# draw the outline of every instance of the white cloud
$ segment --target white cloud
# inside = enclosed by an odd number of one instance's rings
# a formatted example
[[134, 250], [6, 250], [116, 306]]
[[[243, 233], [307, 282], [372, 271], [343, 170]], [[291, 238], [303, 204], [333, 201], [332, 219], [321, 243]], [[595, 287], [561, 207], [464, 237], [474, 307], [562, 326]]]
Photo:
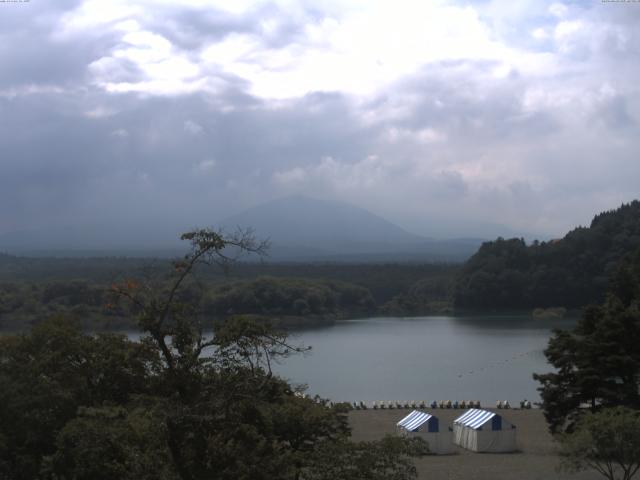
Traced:
[[412, 130], [394, 127], [391, 127], [386, 130], [383, 138], [391, 143], [405, 142], [409, 141], [421, 144], [428, 144], [436, 142], [442, 142], [446, 140], [446, 134], [435, 129], [431, 128], [425, 128], [417, 130]]
[[201, 125], [196, 122], [192, 120], [186, 120], [183, 125], [183, 128], [185, 132], [191, 135], [197, 135], [201, 134], [204, 130], [205, 129]]
[[129, 133], [126, 129], [121, 128], [114, 130], [111, 132], [111, 136], [118, 138], [127, 138], [129, 137]]
[[283, 98], [303, 95], [311, 91], [340, 91], [358, 95], [371, 94], [404, 76], [414, 73], [427, 64], [444, 60], [466, 59], [501, 60], [516, 59], [515, 52], [505, 45], [495, 42], [473, 8], [446, 6], [430, 3], [401, 2], [392, 4], [378, 1], [370, 8], [347, 12], [340, 18], [326, 18], [318, 22], [305, 25], [306, 43], [285, 46], [285, 52], [278, 52], [280, 60], [274, 62], [275, 52], [263, 52], [262, 57], [253, 53], [251, 68], [239, 64], [233, 72], [252, 82], [252, 92], [263, 97]]
[[100, 105], [85, 111], [85, 116], [96, 119], [109, 117], [114, 115], [118, 112], [114, 109], [106, 106]]
[[556, 17], [561, 18], [565, 17], [568, 13], [568, 9], [566, 5], [558, 3], [555, 3], [549, 6], [549, 13]]
[[159, 34], [143, 29], [138, 21], [129, 18], [116, 24], [114, 30], [121, 32], [120, 43], [114, 46], [108, 54], [93, 61], [88, 67], [93, 76], [94, 83], [109, 92], [116, 93], [136, 92], [149, 94], [164, 95], [182, 94], [212, 88], [212, 84], [203, 74], [198, 64], [193, 62], [186, 53], [176, 49], [168, 39]]
[[162, 95], [171, 96], [192, 93], [205, 90], [210, 90], [208, 82], [204, 79], [190, 81], [186, 81], [167, 79], [152, 79], [154, 80], [131, 82], [102, 82], [98, 84], [110, 93], [128, 93], [135, 92], [144, 95]]
[[[305, 16], [298, 2], [280, 2], [280, 7], [298, 21], [301, 33], [295, 41], [275, 46], [267, 46], [264, 39], [277, 33], [280, 20], [277, 16], [260, 19], [260, 33], [233, 32], [188, 54], [177, 50], [166, 37], [145, 28], [145, 21], [154, 14], [152, 6], [167, 8], [167, 2], [142, 1], [134, 7], [119, 1], [106, 5], [90, 0], [63, 18], [63, 29], [78, 31], [110, 25], [113, 31], [122, 33], [121, 42], [110, 54], [94, 61], [91, 68], [96, 78], [96, 83], [111, 92], [141, 91], [141, 86], [151, 89], [148, 93], [169, 94], [172, 87], [176, 94], [193, 92], [196, 88], [208, 89], [211, 83], [204, 79], [217, 71], [235, 75], [249, 82], [251, 94], [267, 98], [293, 98], [315, 91], [339, 91], [357, 95], [371, 95], [399, 79], [435, 62], [458, 60], [490, 60], [504, 63], [495, 75], [504, 76], [514, 68], [523, 68], [532, 63], [527, 54], [496, 40], [475, 8], [448, 5], [444, 2], [414, 2], [406, 0], [392, 3], [381, 1], [367, 3], [349, 2], [330, 5], [327, 15], [319, 17]], [[138, 82], [117, 80], [124, 69], [123, 62], [131, 62], [146, 76]], [[247, 14], [251, 2], [235, 4], [217, 3], [208, 5], [243, 14]], [[192, 2], [192, 6], [203, 6], [205, 2]], [[326, 5], [313, 5], [320, 9]]]
[[113, 1], [106, 2], [99, 0], [85, 0], [79, 7], [63, 15], [60, 21], [60, 28], [57, 32], [57, 35], [67, 35], [82, 34], [98, 27], [115, 23], [125, 21], [134, 17], [143, 15], [144, 9], [139, 5], [135, 5], [127, 2]]
[[562, 41], [570, 38], [574, 36], [585, 29], [584, 23], [580, 20], [572, 20], [570, 21], [565, 21], [559, 22], [555, 28], [554, 32], [554, 36], [557, 41]]
[[236, 63], [242, 64], [244, 60], [251, 61], [250, 56], [262, 48], [258, 39], [252, 35], [232, 33], [219, 42], [212, 44], [205, 48], [201, 55], [204, 61], [219, 65], [232, 71], [235, 67]]
[[9, 87], [4, 89], [0, 88], [0, 97], [11, 99], [18, 97], [35, 95], [58, 94], [63, 94], [68, 92], [68, 90], [60, 86], [55, 85], [39, 84], [28, 83], [22, 85]]
[[273, 175], [273, 179], [277, 184], [287, 186], [295, 186], [300, 184], [307, 179], [307, 171], [300, 167], [295, 167], [285, 171], [276, 171]]
[[382, 157], [376, 154], [371, 154], [355, 162], [347, 162], [328, 156], [322, 157], [316, 164], [305, 167], [296, 167], [283, 171], [276, 171], [271, 178], [277, 184], [289, 187], [318, 189], [328, 192], [348, 195], [352, 192], [374, 192], [379, 188], [385, 188], [397, 178], [403, 178], [408, 172], [411, 179], [415, 173], [418, 177], [422, 175], [413, 160], [400, 161]]
[[545, 40], [549, 38], [550, 36], [548, 32], [545, 28], [541, 27], [534, 29], [531, 34], [534, 39], [539, 40]]
[[210, 172], [216, 167], [217, 163], [214, 159], [209, 158], [202, 161], [197, 164], [197, 166], [196, 170], [200, 172]]

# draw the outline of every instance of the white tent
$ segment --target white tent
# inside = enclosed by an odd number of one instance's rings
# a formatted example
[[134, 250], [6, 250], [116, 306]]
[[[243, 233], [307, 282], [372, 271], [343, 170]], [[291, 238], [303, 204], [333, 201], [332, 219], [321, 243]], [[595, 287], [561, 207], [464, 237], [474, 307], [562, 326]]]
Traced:
[[453, 429], [454, 443], [464, 448], [477, 452], [511, 452], [516, 450], [516, 427], [502, 418], [503, 417], [493, 412], [477, 409], [470, 409], [461, 416], [454, 420]]
[[406, 436], [418, 436], [424, 439], [428, 444], [431, 453], [440, 454], [445, 454], [452, 453], [453, 449], [452, 438], [452, 433], [450, 428], [445, 428], [444, 431], [440, 431], [438, 418], [425, 412], [415, 410], [402, 419], [397, 424], [397, 428], [400, 434]]

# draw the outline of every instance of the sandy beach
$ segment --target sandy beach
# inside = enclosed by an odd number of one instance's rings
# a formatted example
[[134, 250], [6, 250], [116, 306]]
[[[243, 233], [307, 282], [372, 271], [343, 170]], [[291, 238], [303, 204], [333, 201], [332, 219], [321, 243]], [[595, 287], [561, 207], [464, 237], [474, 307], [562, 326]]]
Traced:
[[[439, 480], [450, 479], [463, 479], [496, 480], [506, 479], [537, 480], [554, 479], [593, 480], [603, 477], [593, 471], [581, 472], [577, 474], [568, 474], [557, 470], [559, 460], [554, 442], [549, 433], [541, 409], [524, 410], [523, 409], [495, 410], [517, 427], [517, 452], [506, 454], [483, 454], [475, 453], [456, 447], [455, 454], [438, 456], [431, 455], [415, 461], [421, 479]], [[395, 423], [409, 413], [411, 409], [373, 410], [353, 410], [349, 417], [354, 440], [358, 441], [379, 439], [385, 435], [395, 433]], [[440, 420], [440, 425], [451, 425], [453, 420], [462, 414], [465, 410], [441, 409], [421, 409], [437, 416]]]

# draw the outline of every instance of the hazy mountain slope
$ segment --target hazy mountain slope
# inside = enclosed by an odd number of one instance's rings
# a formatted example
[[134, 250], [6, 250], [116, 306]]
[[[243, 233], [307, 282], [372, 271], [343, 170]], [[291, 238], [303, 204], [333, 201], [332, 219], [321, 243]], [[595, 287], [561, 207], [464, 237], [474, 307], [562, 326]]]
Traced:
[[[464, 261], [481, 245], [481, 239], [436, 240], [416, 235], [368, 211], [346, 203], [320, 200], [298, 195], [277, 199], [251, 208], [217, 223], [228, 231], [233, 231], [238, 227], [254, 229], [256, 237], [271, 239], [270, 256], [271, 260], [356, 262], [423, 261]], [[114, 225], [107, 222], [101, 223], [96, 219], [93, 223], [18, 231], [0, 235], [0, 251], [31, 256], [103, 256], [114, 255], [137, 256], [174, 256], [186, 248], [179, 240], [179, 234], [190, 229], [193, 225], [178, 227], [175, 219], [168, 218], [163, 222], [149, 219], [145, 224]], [[213, 222], [202, 222], [201, 225], [209, 225]]]
[[482, 241], [471, 239], [438, 241], [413, 234], [390, 222], [366, 210], [344, 203], [324, 201], [298, 195], [274, 200], [247, 210], [224, 220], [220, 225], [229, 230], [239, 227], [252, 227], [259, 237], [271, 239], [272, 244], [271, 255], [273, 259], [352, 261], [381, 261], [430, 259], [435, 260], [462, 260], [472, 254]]
[[423, 241], [422, 237], [409, 233], [396, 225], [368, 211], [346, 203], [332, 202], [297, 195], [277, 199], [254, 207], [226, 219], [222, 223], [225, 227], [242, 226], [252, 226], [259, 234], [269, 236], [274, 242], [322, 247], [328, 244], [363, 243], [371, 242], [378, 243], [412, 243]]

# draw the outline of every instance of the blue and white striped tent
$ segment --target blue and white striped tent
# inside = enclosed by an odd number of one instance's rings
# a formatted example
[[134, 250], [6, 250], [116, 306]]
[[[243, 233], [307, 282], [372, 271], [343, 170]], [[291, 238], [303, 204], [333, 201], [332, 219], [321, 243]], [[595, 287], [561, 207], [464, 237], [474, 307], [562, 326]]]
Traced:
[[438, 418], [425, 412], [415, 410], [405, 417], [397, 423], [397, 426], [411, 432], [415, 432], [426, 423], [427, 432], [438, 432], [439, 428]]
[[414, 410], [410, 414], [398, 421], [396, 425], [400, 434], [407, 436], [419, 436], [428, 442], [430, 453], [441, 454], [451, 453], [453, 449], [451, 429], [446, 428], [441, 432], [439, 426], [439, 421], [437, 417], [428, 413]]
[[516, 450], [516, 431], [515, 426], [504, 420], [502, 416], [494, 412], [478, 409], [470, 409], [458, 418], [454, 420], [453, 430], [454, 434], [454, 443], [464, 448], [478, 452], [509, 452]]
[[494, 412], [478, 409], [470, 409], [461, 416], [454, 420], [454, 422], [474, 429], [482, 428], [487, 422], [492, 421], [492, 430], [500, 429], [500, 425], [501, 417]]

